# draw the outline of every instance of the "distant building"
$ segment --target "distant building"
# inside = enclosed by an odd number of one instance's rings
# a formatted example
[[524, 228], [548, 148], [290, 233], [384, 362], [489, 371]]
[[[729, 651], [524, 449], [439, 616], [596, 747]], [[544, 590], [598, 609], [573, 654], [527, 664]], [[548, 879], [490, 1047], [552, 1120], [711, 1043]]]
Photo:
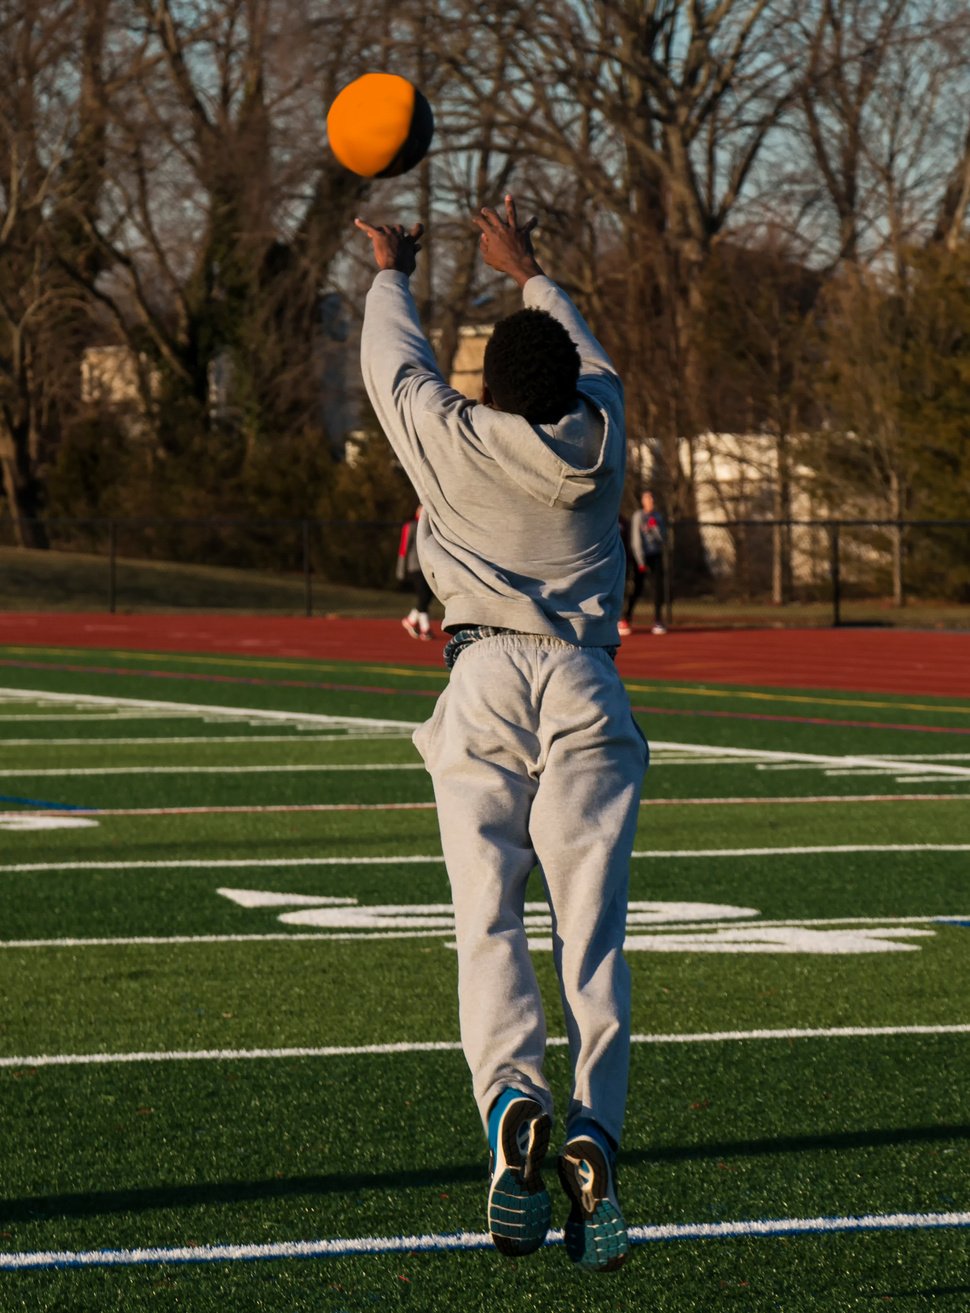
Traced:
[[464, 325], [459, 330], [459, 340], [449, 380], [452, 387], [470, 398], [480, 399], [482, 392], [484, 351], [493, 331], [494, 325]]
[[[87, 347], [83, 353], [81, 365], [81, 398], [86, 404], [140, 409], [142, 404], [141, 372], [146, 368], [146, 358], [140, 357], [127, 346], [115, 345]], [[153, 393], [158, 389], [158, 371], [149, 371], [148, 385]]]
[[[681, 459], [693, 470], [698, 519], [703, 523], [702, 538], [708, 562], [715, 577], [747, 575], [753, 588], [771, 585], [775, 542], [770, 528], [743, 522], [773, 520], [777, 514], [778, 468], [778, 443], [773, 434], [732, 434], [705, 432], [689, 443], [682, 443]], [[788, 538], [791, 581], [795, 584], [816, 584], [828, 576], [828, 540], [826, 528], [795, 523]], [[790, 469], [787, 517], [793, 521], [828, 519], [829, 509], [817, 505], [810, 494], [812, 470], [797, 464]], [[716, 525], [732, 522], [742, 522], [719, 530]]]
[[[345, 439], [359, 422], [359, 373], [356, 344], [350, 342], [350, 323], [343, 297], [337, 293], [321, 294], [318, 306], [318, 328], [311, 343], [319, 390], [319, 419], [335, 450], [341, 450]], [[81, 364], [81, 398], [86, 404], [108, 408], [126, 417], [128, 429], [134, 434], [144, 428], [144, 388], [155, 398], [160, 394], [161, 378], [159, 371], [128, 345], [101, 345], [85, 348]], [[241, 419], [237, 399], [237, 362], [227, 348], [214, 353], [208, 363], [208, 417], [215, 423], [230, 424]]]

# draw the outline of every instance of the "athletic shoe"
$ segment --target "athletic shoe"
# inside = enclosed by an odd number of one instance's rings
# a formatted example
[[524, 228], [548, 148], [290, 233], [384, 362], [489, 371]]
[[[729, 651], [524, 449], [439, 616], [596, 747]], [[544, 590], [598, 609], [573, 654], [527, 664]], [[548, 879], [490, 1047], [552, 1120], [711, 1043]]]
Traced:
[[431, 629], [422, 629], [419, 633], [420, 640], [425, 641], [430, 641], [433, 636]]
[[511, 1100], [502, 1115], [490, 1164], [491, 1178], [487, 1209], [488, 1227], [492, 1240], [501, 1253], [509, 1257], [519, 1257], [533, 1252], [543, 1245], [551, 1218], [551, 1202], [541, 1176], [541, 1167], [548, 1145], [551, 1126], [550, 1118], [536, 1101], [524, 1096]]
[[560, 1155], [558, 1168], [561, 1185], [571, 1202], [571, 1209], [565, 1228], [565, 1245], [570, 1258], [581, 1268], [594, 1272], [608, 1272], [619, 1268], [628, 1257], [629, 1243], [626, 1226], [618, 1203], [612, 1162], [593, 1137], [580, 1136], [567, 1141]]
[[620, 620], [618, 624], [618, 632], [621, 637], [632, 635], [632, 626], [625, 620]]
[[404, 618], [401, 622], [402, 625], [411, 638], [419, 638], [419, 631], [416, 625], [408, 618]]
[[656, 623], [652, 626], [651, 633], [655, 635], [663, 635], [667, 633], [666, 627], [660, 623]]

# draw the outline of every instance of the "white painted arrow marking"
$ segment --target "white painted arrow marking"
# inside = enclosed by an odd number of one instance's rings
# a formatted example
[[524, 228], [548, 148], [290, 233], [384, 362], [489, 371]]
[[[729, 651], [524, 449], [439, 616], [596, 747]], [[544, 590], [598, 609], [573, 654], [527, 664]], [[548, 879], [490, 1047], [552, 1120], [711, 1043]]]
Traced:
[[301, 895], [264, 891], [227, 888], [218, 888], [218, 893], [243, 907], [251, 909], [262, 907], [287, 906], [311, 906], [316, 907], [356, 905], [357, 900], [353, 898]]

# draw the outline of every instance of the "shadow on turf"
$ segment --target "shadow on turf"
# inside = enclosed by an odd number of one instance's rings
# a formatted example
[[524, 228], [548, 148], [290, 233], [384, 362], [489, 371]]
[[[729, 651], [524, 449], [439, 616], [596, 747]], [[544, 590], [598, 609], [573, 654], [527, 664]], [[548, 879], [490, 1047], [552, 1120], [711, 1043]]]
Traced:
[[[98, 1216], [121, 1212], [136, 1213], [168, 1208], [202, 1207], [302, 1195], [355, 1194], [370, 1190], [438, 1188], [485, 1181], [484, 1163], [451, 1165], [417, 1171], [370, 1174], [345, 1173], [312, 1175], [270, 1180], [173, 1185], [0, 1200], [0, 1221], [7, 1223], [26, 1222], [58, 1218]], [[621, 1154], [621, 1170], [636, 1166], [708, 1159], [728, 1159], [804, 1152], [835, 1151], [957, 1140], [970, 1140], [970, 1125], [946, 1125], [935, 1127], [894, 1128], [830, 1134], [627, 1150]]]
[[137, 1213], [169, 1208], [204, 1207], [295, 1196], [358, 1195], [369, 1190], [440, 1188], [444, 1186], [484, 1181], [484, 1165], [454, 1165], [437, 1169], [397, 1173], [309, 1175], [270, 1180], [199, 1183], [32, 1197], [0, 1201], [0, 1222], [9, 1223], [35, 1221], [53, 1218], [100, 1216], [115, 1213]]
[[834, 1133], [702, 1144], [691, 1146], [659, 1146], [645, 1150], [623, 1151], [620, 1162], [644, 1164], [690, 1161], [712, 1158], [742, 1158], [787, 1153], [852, 1150], [934, 1142], [953, 1139], [970, 1139], [970, 1124], [921, 1127], [861, 1130]]
[[960, 1294], [970, 1294], [970, 1285], [962, 1286], [939, 1286], [920, 1288], [909, 1290], [902, 1290], [880, 1291], [874, 1298], [890, 1300], [891, 1299], [937, 1297], [948, 1296]]

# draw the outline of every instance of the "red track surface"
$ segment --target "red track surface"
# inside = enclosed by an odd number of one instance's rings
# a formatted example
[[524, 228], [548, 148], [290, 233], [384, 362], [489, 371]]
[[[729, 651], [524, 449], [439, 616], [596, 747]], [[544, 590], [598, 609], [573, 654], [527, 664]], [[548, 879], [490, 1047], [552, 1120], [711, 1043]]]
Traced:
[[[617, 664], [626, 678], [701, 684], [715, 683], [970, 698], [970, 634], [895, 630], [778, 630], [674, 631], [662, 637], [636, 633], [624, 642]], [[0, 614], [0, 645], [19, 645], [220, 654], [441, 666], [441, 639], [426, 643], [411, 640], [397, 621], [224, 615], [184, 615], [30, 614]]]

